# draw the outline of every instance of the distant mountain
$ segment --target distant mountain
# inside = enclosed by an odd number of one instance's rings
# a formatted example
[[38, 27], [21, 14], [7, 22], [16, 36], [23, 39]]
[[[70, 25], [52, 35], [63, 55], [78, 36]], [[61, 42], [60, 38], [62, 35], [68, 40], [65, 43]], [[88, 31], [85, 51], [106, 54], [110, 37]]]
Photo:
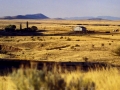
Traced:
[[107, 16], [101, 16], [93, 17], [90, 16], [86, 17], [69, 17], [64, 19], [73, 20], [120, 20], [120, 17]]
[[11, 16], [6, 16], [0, 19], [46, 19], [50, 18], [46, 16], [40, 13], [41, 14], [31, 14], [23, 15]]
[[99, 16], [96, 18], [100, 18], [110, 20], [120, 20], [120, 17], [107, 16]]
[[87, 20], [105, 20], [107, 19], [99, 18], [91, 18], [89, 19]]
[[[120, 20], [120, 17], [106, 16], [99, 16], [95, 17], [91, 16], [87, 16], [83, 17], [73, 17], [59, 18], [51, 18], [52, 19], [62, 20], [66, 19], [67, 20]], [[2, 18], [0, 18], [1, 19], [51, 19], [49, 17], [46, 16], [40, 13], [36, 14], [32, 14], [22, 15], [10, 16], [6, 16]]]
[[66, 19], [60, 18], [54, 18], [52, 19], [59, 20], [64, 20]]
[[93, 18], [95, 17], [91, 17], [89, 16], [87, 17], [67, 17], [64, 19], [73, 20], [83, 20]]

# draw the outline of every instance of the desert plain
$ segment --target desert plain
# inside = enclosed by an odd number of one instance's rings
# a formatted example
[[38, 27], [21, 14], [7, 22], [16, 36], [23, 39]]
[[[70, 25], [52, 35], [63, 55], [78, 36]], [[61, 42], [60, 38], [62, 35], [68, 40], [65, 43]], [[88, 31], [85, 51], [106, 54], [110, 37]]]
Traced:
[[[116, 65], [120, 65], [120, 41], [120, 31], [119, 33], [120, 27], [120, 21], [102, 20], [56, 20], [52, 19], [44, 20], [30, 20], [24, 19], [26, 20], [0, 20], [0, 59], [17, 60], [23, 60], [40, 61], [44, 61], [69, 62], [103, 62], [110, 63]], [[63, 73], [59, 73], [57, 68], [54, 70], [50, 72], [46, 72], [44, 69], [40, 71], [36, 70], [26, 69], [25, 70], [20, 68], [17, 72], [14, 72], [14, 71], [6, 76], [1, 76], [0, 79], [0, 90], [38, 90], [42, 88], [40, 87], [46, 87], [48, 88], [44, 90], [50, 89], [48, 90], [65, 90], [64, 86], [65, 87], [70, 90], [119, 90], [120, 78], [119, 73], [120, 75], [119, 70], [115, 68], [99, 70], [86, 72], [76, 71]], [[16, 25], [16, 30], [20, 30], [20, 24], [22, 24], [22, 28], [26, 28], [26, 24], [27, 20], [29, 23], [29, 27], [33, 26], [33, 25], [38, 27], [38, 30], [35, 32], [30, 32], [32, 33], [26, 32], [21, 34], [21, 32], [7, 32], [3, 29], [8, 25]], [[74, 27], [78, 26], [85, 26], [88, 32], [84, 33], [74, 32]]]
[[[0, 44], [4, 47], [1, 49], [7, 53], [0, 53], [0, 58], [18, 59], [23, 60], [35, 60], [40, 61], [44, 60], [49, 61], [76, 61], [80, 62], [84, 61], [85, 56], [87, 59], [88, 57], [88, 61], [99, 62], [108, 62], [114, 64], [120, 64], [119, 57], [119, 56], [112, 52], [120, 45], [119, 41], [120, 39], [120, 32], [115, 32], [113, 31], [117, 29], [120, 30], [120, 21], [102, 20], [59, 20], [50, 19], [46, 20], [1, 20], [0, 23], [0, 29], [4, 31], [4, 27], [7, 25], [13, 24], [17, 26], [16, 30], [19, 30], [20, 26], [21, 23], [23, 28], [27, 27], [26, 26], [26, 21], [30, 22], [29, 23], [29, 27], [33, 25], [38, 27], [38, 30], [35, 32], [39, 34], [23, 35], [17, 35], [7, 36], [1, 35], [0, 38]], [[89, 32], [85, 34], [83, 33], [74, 33], [74, 27], [78, 26], [82, 26], [86, 27], [88, 31], [94, 31], [94, 33], [89, 33]], [[15, 50], [18, 49], [20, 50]]]

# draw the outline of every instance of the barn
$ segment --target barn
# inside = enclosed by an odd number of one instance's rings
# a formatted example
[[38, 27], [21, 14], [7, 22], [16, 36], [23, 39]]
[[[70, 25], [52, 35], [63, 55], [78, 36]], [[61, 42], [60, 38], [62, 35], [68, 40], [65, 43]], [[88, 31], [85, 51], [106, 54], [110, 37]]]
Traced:
[[86, 27], [82, 26], [78, 26], [74, 27], [74, 32], [79, 33], [86, 33], [87, 31]]

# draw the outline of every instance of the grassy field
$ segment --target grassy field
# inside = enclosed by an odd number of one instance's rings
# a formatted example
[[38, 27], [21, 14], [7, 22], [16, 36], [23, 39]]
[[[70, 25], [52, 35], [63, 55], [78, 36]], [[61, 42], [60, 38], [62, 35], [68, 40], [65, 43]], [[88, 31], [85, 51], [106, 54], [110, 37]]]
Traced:
[[[0, 53], [0, 58], [16, 59], [25, 60], [36, 60], [40, 61], [44, 60], [51, 61], [76, 61], [80, 62], [84, 61], [84, 57], [87, 57], [89, 62], [108, 62], [116, 65], [120, 65], [120, 56], [119, 56], [112, 52], [116, 49], [116, 48], [120, 46], [120, 32], [113, 32], [113, 30], [119, 29], [120, 31], [120, 21], [97, 20], [54, 20], [50, 19], [52, 20], [0, 20], [0, 29], [3, 30], [3, 28], [7, 25], [11, 24], [15, 24], [17, 27], [17, 29], [19, 29], [19, 25], [21, 22], [24, 29], [26, 26], [26, 21], [29, 21], [29, 27], [34, 25], [38, 27], [38, 32], [40, 32], [44, 35], [40, 35], [34, 36], [35, 35], [29, 36], [0, 36], [0, 45], [2, 45], [3, 46]], [[92, 71], [85, 73], [79, 71], [70, 73], [63, 74], [61, 73], [59, 74], [67, 84], [68, 89], [69, 88], [69, 84], [72, 80], [75, 82], [79, 82], [78, 81], [82, 76], [83, 82], [84, 83], [85, 81], [85, 83], [89, 81], [94, 83], [95, 85], [95, 90], [119, 90], [120, 79], [119, 72], [119, 71], [115, 69], [110, 69], [112, 70]], [[93, 30], [96, 32], [92, 34], [91, 33], [85, 34], [68, 34], [72, 32], [73, 32], [73, 28], [78, 25], [84, 26], [89, 30]], [[2, 82], [6, 82], [4, 83], [0, 83], [1, 87], [7, 86], [2, 84], [8, 83], [6, 84], [9, 86], [4, 88], [12, 88], [9, 90], [15, 90], [14, 84], [11, 83], [11, 76], [6, 76], [8, 77], [1, 77]], [[51, 77], [51, 79], [55, 79], [56, 75], [54, 72]], [[78, 90], [78, 88], [73, 85], [71, 90]], [[19, 83], [23, 81], [21, 79], [23, 77], [21, 74], [21, 77], [19, 81]], [[28, 79], [29, 78], [24, 77], [26, 83]], [[110, 31], [110, 33], [106, 33], [106, 31]], [[46, 77], [48, 77], [48, 74], [45, 74]], [[22, 90], [28, 90], [26, 89], [19, 89]], [[21, 83], [22, 86], [25, 83]], [[80, 84], [76, 83], [76, 86]], [[46, 83], [42, 86], [47, 85]], [[41, 80], [40, 82], [37, 84], [40, 84]], [[16, 75], [19, 74], [18, 72]], [[89, 86], [89, 84], [86, 85]], [[46, 81], [47, 82], [50, 80]], [[88, 90], [90, 89], [85, 89]]]
[[[5, 25], [14, 24], [18, 27], [16, 28], [19, 29], [19, 25], [21, 22], [24, 29], [26, 26], [26, 21], [29, 21], [29, 27], [33, 25], [37, 26], [38, 27], [38, 31], [42, 31], [43, 35], [41, 36], [15, 36], [1, 36], [0, 38], [0, 42], [1, 44], [7, 46], [3, 50], [4, 50], [8, 53], [1, 53], [0, 56], [2, 58], [15, 58], [19, 59], [38, 60], [44, 60], [69, 61], [83, 61], [83, 57], [87, 57], [89, 61], [110, 62], [110, 63], [119, 64], [119, 56], [114, 55], [112, 51], [113, 50], [119, 46], [120, 44], [119, 42], [120, 34], [119, 32], [113, 32], [113, 30], [118, 29], [120, 29], [119, 22], [120, 24], [120, 21], [112, 21], [98, 20], [100, 21], [94, 20], [95, 21], [89, 20], [79, 20], [75, 21], [71, 20], [1, 20], [0, 23], [1, 30], [4, 26]], [[104, 33], [84, 34], [80, 34], [69, 35], [69, 32], [73, 32], [73, 27], [81, 24], [83, 27], [84, 25], [87, 29], [88, 30], [92, 30], [102, 32], [104, 32]], [[7, 47], [8, 46], [12, 46], [10, 47], [21, 49], [21, 51], [10, 50]], [[110, 33], [105, 33], [105, 30], [106, 31], [110, 31]], [[5, 50], [6, 48], [8, 49], [6, 50]], [[11, 55], [12, 53], [12, 57]]]
[[116, 69], [111, 68], [111, 69], [91, 71], [84, 73], [80, 71], [67, 72], [67, 71], [64, 73], [58, 72], [59, 70], [54, 68], [53, 71], [49, 72], [46, 72], [45, 68], [44, 70], [37, 71], [39, 70], [25, 69], [27, 70], [21, 69], [20, 69], [16, 72], [14, 72], [11, 74], [7, 76], [1, 77], [0, 80], [0, 90], [9, 90], [7, 89], [14, 90], [42, 90], [40, 89], [49, 90], [83, 90], [119, 90], [120, 86], [119, 87], [120, 82], [120, 78], [119, 71]]

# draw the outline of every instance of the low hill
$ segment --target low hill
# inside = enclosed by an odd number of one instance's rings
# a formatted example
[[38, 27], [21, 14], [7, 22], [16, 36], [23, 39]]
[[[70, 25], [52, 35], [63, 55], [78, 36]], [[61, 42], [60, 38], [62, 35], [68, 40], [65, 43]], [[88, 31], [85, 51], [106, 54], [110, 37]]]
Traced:
[[107, 19], [97, 18], [91, 18], [89, 19], [87, 20], [105, 20]]
[[73, 20], [120, 20], [120, 17], [108, 16], [99, 16], [95, 17], [89, 16], [85, 16], [87, 17], [67, 17], [64, 19]]
[[46, 19], [50, 18], [40, 13], [38, 14], [31, 14], [23, 15], [11, 16], [6, 16], [0, 19]]

